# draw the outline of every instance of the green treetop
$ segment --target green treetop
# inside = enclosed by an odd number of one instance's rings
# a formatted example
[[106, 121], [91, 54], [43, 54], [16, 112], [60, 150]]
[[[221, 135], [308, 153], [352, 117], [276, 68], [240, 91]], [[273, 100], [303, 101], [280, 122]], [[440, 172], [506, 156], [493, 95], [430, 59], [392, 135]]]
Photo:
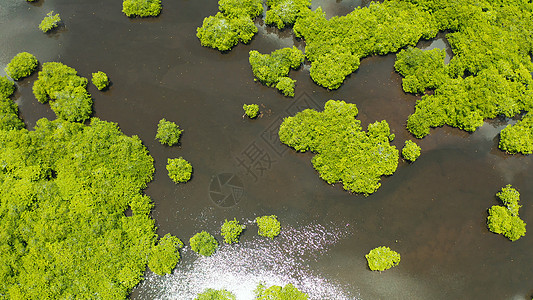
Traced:
[[501, 132], [500, 137], [499, 148], [502, 150], [512, 154], [520, 153], [523, 154], [533, 154], [533, 112], [529, 112], [519, 121], [513, 125], [507, 125]]
[[203, 231], [196, 234], [189, 239], [191, 249], [195, 252], [204, 256], [211, 256], [215, 252], [218, 247], [218, 243], [214, 237], [210, 234], [205, 231]]
[[161, 0], [123, 0], [123, 7], [122, 12], [129, 17], [133, 17], [137, 16], [142, 17], [154, 17], [159, 15], [162, 9]]
[[398, 150], [389, 143], [394, 138], [386, 121], [376, 122], [368, 125], [367, 131], [363, 132], [359, 120], [355, 119], [358, 113], [356, 105], [342, 101], [328, 100], [323, 112], [307, 109], [283, 120], [279, 132], [280, 141], [300, 152], [311, 151], [316, 153], [312, 160], [313, 167], [319, 172], [321, 178], [330, 184], [342, 182], [345, 190], [366, 195], [373, 193], [380, 187], [380, 180], [382, 175], [392, 175], [397, 168], [399, 156]]
[[403, 158], [411, 162], [413, 162], [419, 157], [421, 153], [421, 149], [416, 143], [411, 140], [406, 140], [404, 146], [402, 150], [402, 154]]
[[187, 161], [181, 157], [174, 159], [168, 159], [166, 168], [168, 172], [168, 176], [176, 183], [183, 183], [189, 181], [191, 177], [192, 173], [192, 165]]
[[244, 104], [243, 107], [245, 113], [248, 117], [252, 119], [257, 117], [259, 113], [259, 106], [256, 104]]
[[170, 274], [172, 270], [176, 266], [180, 259], [180, 255], [178, 250], [183, 247], [183, 243], [177, 237], [167, 234], [162, 238], [160, 239], [157, 245], [152, 248], [148, 263], [150, 270], [156, 274], [161, 275]]
[[273, 239], [275, 237], [279, 235], [281, 228], [280, 223], [277, 219], [277, 216], [273, 215], [269, 216], [264, 216], [258, 217], [254, 220], [257, 224], [258, 228], [258, 235], [266, 237]]
[[8, 63], [5, 69], [6, 74], [15, 80], [17, 80], [26, 77], [32, 74], [36, 69], [38, 65], [38, 61], [36, 57], [29, 53], [25, 52], [21, 52], [14, 56], [12, 60]]
[[236, 298], [234, 294], [226, 290], [217, 290], [209, 288], [197, 295], [197, 297], [193, 300], [235, 300]]
[[294, 24], [301, 11], [307, 9], [311, 6], [311, 0], [267, 0], [268, 11], [266, 12], [265, 21], [266, 24], [276, 26], [279, 30], [287, 26]]
[[169, 146], [172, 146], [179, 143], [179, 140], [183, 131], [179, 129], [179, 126], [175, 123], [167, 120], [164, 118], [159, 121], [157, 131], [156, 138], [161, 144], [165, 144]]
[[59, 24], [61, 21], [59, 14], [53, 15], [53, 11], [50, 11], [47, 15], [41, 22], [38, 26], [40, 30], [46, 33], [55, 28], [59, 26]]
[[7, 98], [11, 96], [14, 92], [15, 90], [15, 86], [14, 82], [10, 80], [6, 77], [4, 76], [0, 76], [0, 98]]
[[498, 234], [502, 234], [512, 241], [515, 241], [526, 234], [526, 224], [519, 216], [519, 210], [521, 206], [518, 202], [519, 202], [520, 193], [510, 185], [508, 185], [495, 195], [506, 205], [504, 206], [493, 205], [489, 210], [489, 214], [487, 220], [487, 225], [490, 231]]
[[255, 299], [260, 300], [269, 300], [273, 299], [280, 300], [308, 300], [308, 295], [300, 291], [293, 285], [289, 283], [283, 287], [274, 285], [267, 288], [264, 284], [260, 283], [255, 290]]
[[234, 220], [230, 221], [226, 219], [222, 226], [221, 227], [221, 233], [224, 238], [224, 241], [229, 244], [234, 243], [238, 243], [239, 239], [239, 237], [243, 231], [246, 227], [247, 226], [240, 224], [234, 217]]
[[393, 267], [400, 263], [400, 254], [390, 249], [389, 247], [382, 246], [371, 250], [368, 254], [365, 255], [366, 259], [367, 259], [370, 270], [375, 271], [384, 271]]
[[109, 84], [109, 80], [107, 74], [101, 71], [99, 71], [95, 73], [92, 73], [92, 83], [99, 89], [97, 90], [102, 90], [106, 88]]
[[257, 51], [253, 50], [249, 52], [249, 60], [254, 76], [261, 82], [269, 86], [273, 86], [277, 88], [286, 96], [294, 96], [294, 83], [295, 81], [287, 77], [290, 70], [299, 68], [304, 59], [304, 54], [297, 48], [293, 46], [292, 48], [285, 48], [276, 50], [269, 54], [262, 54]]

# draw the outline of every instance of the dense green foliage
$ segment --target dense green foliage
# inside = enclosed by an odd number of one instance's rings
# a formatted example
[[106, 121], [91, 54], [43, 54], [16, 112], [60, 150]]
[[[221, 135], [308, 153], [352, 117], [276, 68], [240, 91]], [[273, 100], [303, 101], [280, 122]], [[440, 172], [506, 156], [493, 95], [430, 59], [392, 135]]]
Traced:
[[197, 295], [197, 297], [193, 300], [235, 300], [236, 298], [234, 294], [226, 290], [217, 290], [209, 288]]
[[149, 269], [156, 274], [161, 275], [170, 274], [172, 270], [176, 266], [180, 259], [179, 249], [183, 247], [183, 243], [177, 237], [167, 234], [158, 241], [157, 245], [152, 248], [148, 262]]
[[249, 52], [249, 60], [254, 76], [261, 82], [269, 86], [274, 86], [286, 96], [294, 96], [294, 85], [295, 81], [287, 77], [288, 74], [291, 68], [296, 70], [303, 63], [304, 55], [299, 49], [294, 46], [291, 48], [285, 48], [276, 50], [269, 54], [262, 54], [257, 51], [253, 50]]
[[14, 82], [10, 80], [6, 77], [4, 76], [0, 76], [0, 98], [6, 98], [10, 97], [13, 94], [15, 90], [15, 86]]
[[250, 118], [252, 118], [252, 119], [257, 117], [259, 113], [259, 106], [256, 104], [244, 104], [243, 107], [243, 109], [246, 115]]
[[189, 241], [191, 249], [196, 252], [204, 256], [211, 256], [215, 252], [218, 247], [218, 243], [214, 237], [210, 234], [204, 231], [198, 233], [191, 237]]
[[52, 109], [56, 114], [58, 118], [70, 121], [83, 121], [88, 119], [92, 112], [92, 99], [86, 88], [88, 82], [86, 78], [78, 76], [76, 70], [58, 62], [47, 62], [43, 64], [42, 69], [38, 75], [38, 80], [34, 82], [33, 88], [33, 92], [38, 101], [45, 104], [50, 98], [52, 100], [50, 104]]
[[308, 295], [300, 291], [290, 283], [283, 287], [274, 285], [267, 288], [267, 287], [260, 283], [255, 290], [255, 299], [260, 300], [308, 300]]
[[382, 246], [371, 250], [368, 254], [365, 255], [366, 259], [367, 259], [370, 270], [375, 271], [384, 271], [393, 267], [400, 263], [400, 254], [390, 249], [389, 247]]
[[179, 126], [173, 122], [167, 120], [164, 118], [159, 121], [157, 131], [156, 138], [161, 144], [165, 144], [169, 146], [172, 146], [179, 143], [179, 140], [183, 131], [179, 129]]
[[519, 121], [513, 125], [509, 125], [501, 131], [500, 137], [499, 148], [504, 151], [514, 154], [518, 153], [527, 154], [533, 154], [533, 112], [529, 112]]
[[445, 82], [448, 77], [447, 74], [447, 67], [444, 63], [445, 55], [445, 50], [436, 48], [431, 50], [422, 50], [418, 48], [413, 48], [411, 47], [401, 51], [397, 54], [397, 58], [394, 67], [404, 77], [402, 81], [402, 87], [405, 92], [417, 94], [424, 93], [426, 89], [435, 89]]
[[136, 17], [134, 16], [145, 17], [158, 16], [162, 9], [161, 0], [123, 0], [123, 7], [122, 12], [129, 17]]
[[38, 61], [35, 56], [27, 52], [21, 52], [14, 56], [12, 60], [8, 63], [5, 69], [6, 74], [15, 80], [19, 80], [20, 79], [28, 76], [32, 74], [36, 69], [38, 65]]
[[383, 3], [372, 3], [367, 7], [359, 7], [349, 14], [341, 17], [333, 17], [327, 20], [324, 12], [319, 8], [314, 11], [307, 9], [301, 11], [294, 25], [294, 31], [297, 37], [305, 38], [306, 46], [305, 53], [311, 64], [311, 78], [318, 84], [329, 89], [337, 89], [342, 83], [346, 76], [358, 69], [360, 59], [369, 55], [378, 54], [382, 55], [397, 51], [401, 48], [409, 45], [414, 46], [422, 38], [428, 39], [433, 37], [437, 34], [438, 30], [431, 14], [406, 1], [387, 1]]
[[289, 25], [294, 24], [301, 11], [306, 9], [311, 6], [311, 0], [267, 0], [266, 3], [269, 8], [266, 13], [265, 19], [265, 23], [269, 25], [275, 25], [279, 30]]
[[510, 185], [508, 185], [495, 195], [504, 203], [505, 207], [494, 205], [489, 210], [489, 215], [487, 219], [487, 225], [490, 231], [498, 234], [502, 234], [513, 242], [526, 234], [526, 224], [519, 216], [519, 210], [521, 206], [518, 204], [520, 195], [519, 192]]
[[342, 182], [345, 190], [368, 195], [376, 191], [380, 186], [380, 176], [393, 174], [397, 168], [399, 156], [398, 150], [389, 144], [393, 137], [386, 121], [377, 122], [368, 125], [367, 132], [363, 131], [359, 120], [355, 119], [358, 113], [356, 105], [341, 101], [329, 100], [326, 104], [323, 112], [307, 109], [298, 113], [293, 117], [285, 118], [280, 126], [279, 135], [281, 142], [301, 152], [310, 151], [317, 153], [312, 160], [313, 167], [319, 172], [321, 178], [330, 184]]
[[281, 230], [281, 226], [279, 221], [277, 220], [277, 216], [273, 215], [269, 216], [264, 216], [258, 217], [254, 220], [257, 224], [258, 228], [258, 235], [271, 238], [272, 239], [277, 236], [278, 236]]
[[99, 89], [97, 90], [102, 90], [106, 88], [109, 84], [109, 80], [107, 74], [101, 71], [99, 71], [95, 73], [92, 73], [92, 83]]
[[181, 157], [174, 159], [168, 159], [166, 168], [168, 172], [168, 176], [176, 183], [181, 183], [189, 181], [191, 177], [192, 173], [192, 165]]
[[59, 14], [53, 15], [53, 11], [50, 11], [47, 15], [41, 22], [38, 27], [40, 30], [46, 33], [55, 28], [59, 26], [59, 24], [61, 21]]
[[[533, 89], [531, 53], [533, 49], [531, 37], [533, 12], [533, 4], [527, 1], [494, 1], [476, 0], [472, 1], [462, 0], [447, 2], [424, 0], [410, 0], [421, 8], [431, 13], [439, 31], [449, 30], [446, 36], [454, 55], [449, 64], [444, 66], [444, 54], [442, 50], [423, 51], [416, 49], [408, 49], [399, 53], [396, 68], [405, 78], [403, 83], [404, 91], [412, 93], [422, 93], [427, 89], [434, 89], [433, 95], [424, 95], [417, 103], [415, 113], [408, 118], [407, 127], [415, 136], [420, 138], [428, 134], [430, 128], [448, 125], [472, 132], [482, 125], [484, 119], [500, 116], [512, 117], [523, 111], [530, 111], [533, 106]], [[514, 133], [511, 129], [507, 130], [502, 149], [511, 153], [527, 151], [527, 137], [523, 138], [520, 133], [526, 132], [525, 127], [519, 126]]]
[[263, 9], [261, 0], [219, 0], [219, 12], [214, 16], [210, 16], [205, 18], [201, 27], [197, 27], [197, 34], [202, 46], [210, 47], [222, 51], [230, 50], [234, 46], [240, 41], [246, 44], [251, 40], [258, 30], [253, 21], [254, 18], [262, 13]]
[[243, 231], [246, 227], [247, 226], [240, 224], [234, 217], [234, 220], [230, 221], [226, 219], [222, 226], [221, 227], [221, 234], [224, 238], [224, 241], [229, 244], [234, 243], [238, 243], [239, 239], [239, 237]]
[[[149, 216], [152, 205], [151, 200], [140, 192], [152, 178], [154, 168], [152, 159], [138, 137], [127, 137], [119, 130], [118, 125], [93, 118], [90, 126], [60, 120], [50, 121], [44, 118], [38, 121], [34, 131], [22, 130], [6, 131], [0, 130], [0, 207], [0, 255], [2, 262], [0, 269], [0, 294], [9, 299], [124, 299], [132, 288], [141, 280], [152, 248], [156, 240], [154, 222]], [[126, 216], [125, 212], [130, 207], [132, 216]]]
[[419, 157], [421, 153], [421, 149], [416, 143], [411, 140], [407, 140], [402, 150], [402, 157], [407, 160], [411, 162], [413, 162]]
[[24, 124], [22, 120], [18, 117], [18, 106], [10, 99], [1, 95], [0, 96], [0, 130], [6, 130], [19, 129], [24, 128]]

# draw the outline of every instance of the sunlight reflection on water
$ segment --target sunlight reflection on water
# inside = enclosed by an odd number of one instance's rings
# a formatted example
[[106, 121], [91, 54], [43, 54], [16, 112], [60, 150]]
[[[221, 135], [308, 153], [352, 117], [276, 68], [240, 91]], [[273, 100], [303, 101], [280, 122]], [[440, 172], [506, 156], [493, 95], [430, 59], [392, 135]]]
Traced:
[[[253, 291], [260, 281], [267, 285], [284, 285], [290, 283], [309, 295], [311, 299], [356, 299], [359, 295], [352, 295], [348, 293], [346, 288], [335, 282], [321, 276], [309, 268], [305, 261], [319, 259], [339, 240], [351, 234], [346, 226], [332, 226], [327, 228], [319, 224], [312, 224], [298, 228], [284, 227], [280, 235], [273, 240], [257, 236], [253, 242], [242, 242], [236, 245], [222, 245], [212, 257], [200, 257], [189, 263], [181, 263], [172, 274], [164, 276], [148, 275], [146, 279], [141, 285], [148, 285], [151, 294], [143, 295], [151, 299], [192, 299], [200, 292], [207, 288], [225, 289], [234, 293], [239, 300], [253, 299]], [[197, 256], [190, 248], [186, 247], [181, 252], [184, 257]]]

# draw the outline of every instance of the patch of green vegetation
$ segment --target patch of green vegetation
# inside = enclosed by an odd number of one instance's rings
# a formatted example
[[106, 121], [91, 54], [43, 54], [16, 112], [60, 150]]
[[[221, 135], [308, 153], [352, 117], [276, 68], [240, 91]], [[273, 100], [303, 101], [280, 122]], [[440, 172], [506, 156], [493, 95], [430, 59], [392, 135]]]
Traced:
[[419, 157], [421, 153], [421, 149], [416, 143], [411, 140], [406, 140], [404, 146], [402, 150], [402, 157], [407, 160], [411, 162], [413, 162]]
[[14, 92], [15, 90], [15, 86], [14, 82], [10, 80], [6, 77], [4, 76], [0, 76], [0, 98], [7, 98], [11, 96]]
[[181, 157], [174, 159], [168, 159], [166, 168], [168, 172], [168, 176], [176, 183], [183, 183], [189, 181], [191, 177], [192, 173], [192, 165]]
[[41, 22], [38, 27], [39, 29], [45, 33], [59, 26], [59, 24], [61, 21], [60, 15], [58, 14], [53, 15], [53, 11], [50, 11], [47, 15]]
[[122, 12], [129, 17], [133, 17], [137, 16], [142, 17], [154, 17], [159, 15], [162, 9], [161, 0], [123, 0], [123, 7]]
[[273, 215], [269, 216], [264, 216], [258, 217], [254, 220], [257, 224], [258, 228], [258, 235], [266, 237], [273, 239], [274, 237], [278, 236], [281, 230], [281, 226], [279, 221], [277, 220], [277, 216]]
[[[512, 117], [524, 111], [530, 111], [533, 106], [533, 87], [531, 53], [532, 47], [529, 34], [533, 29], [533, 24], [527, 20], [533, 18], [531, 3], [516, 1], [497, 3], [479, 0], [471, 1], [464, 0], [445, 3], [427, 0], [410, 0], [424, 10], [431, 13], [439, 31], [450, 31], [446, 36], [454, 55], [448, 65], [444, 65], [444, 54], [442, 50], [423, 51], [414, 49], [408, 49], [398, 54], [397, 69], [404, 76], [403, 87], [406, 92], [423, 93], [425, 89], [434, 89], [433, 95], [424, 95], [416, 104], [415, 113], [410, 116], [407, 123], [408, 130], [419, 138], [426, 136], [430, 128], [447, 125], [472, 132], [482, 125], [484, 120], [501, 116]], [[512, 153], [527, 151], [527, 137], [523, 138], [518, 132], [524, 133], [523, 129], [520, 125], [516, 128], [517, 134], [513, 134], [511, 129], [507, 130], [502, 150]]]
[[236, 298], [234, 294], [226, 290], [217, 290], [209, 288], [197, 295], [197, 297], [193, 300], [235, 300]]
[[400, 254], [390, 249], [389, 247], [382, 246], [371, 250], [368, 254], [365, 255], [366, 259], [367, 259], [370, 270], [375, 271], [384, 271], [393, 267], [400, 263]]
[[42, 65], [42, 70], [39, 72], [37, 81], [34, 82], [33, 89], [33, 93], [39, 102], [45, 103], [51, 100], [51, 107], [59, 118], [70, 121], [83, 121], [88, 119], [92, 113], [92, 99], [86, 88], [88, 82], [86, 78], [78, 76], [76, 70], [61, 63], [55, 62], [47, 62]]
[[[154, 170], [152, 158], [137, 136], [128, 137], [121, 132], [116, 124], [92, 118], [90, 126], [61, 120], [50, 121], [46, 119], [39, 120], [33, 132], [25, 129], [8, 131], [0, 130], [0, 217], [1, 236], [0, 243], [0, 255], [3, 264], [0, 270], [0, 294], [10, 299], [62, 299], [71, 298], [90, 299], [96, 297], [104, 299], [125, 299], [133, 287], [142, 279], [149, 255], [156, 240], [154, 221], [150, 217], [151, 199], [140, 192], [152, 178]], [[125, 212], [130, 207], [132, 216], [126, 216]]]
[[15, 80], [19, 80], [20, 79], [28, 76], [32, 74], [36, 69], [38, 65], [38, 61], [35, 56], [27, 52], [21, 52], [14, 56], [12, 60], [8, 63], [5, 69], [6, 74]]
[[0, 96], [0, 130], [16, 130], [24, 128], [24, 124], [22, 120], [18, 117], [18, 106], [10, 99], [1, 95]]
[[205, 231], [203, 231], [196, 234], [189, 239], [191, 249], [195, 252], [204, 256], [210, 256], [214, 253], [218, 247], [218, 243], [214, 237], [210, 234]]
[[269, 54], [262, 54], [257, 51], [253, 50], [249, 52], [249, 61], [254, 75], [259, 81], [268, 86], [274, 86], [277, 88], [287, 96], [294, 96], [294, 85], [295, 81], [287, 77], [288, 74], [291, 68], [296, 70], [303, 63], [304, 55], [299, 49], [293, 46], [292, 48], [285, 48], [276, 50]]
[[92, 73], [92, 83], [99, 89], [97, 90], [102, 90], [109, 86], [109, 80], [107, 74], [101, 71], [99, 71], [95, 73]]
[[259, 113], [259, 106], [256, 104], [244, 104], [243, 107], [243, 109], [245, 113], [248, 117], [252, 119], [257, 117]]
[[533, 154], [533, 113], [529, 112], [519, 121], [515, 124], [506, 126], [501, 132], [500, 137], [499, 148], [504, 151], [508, 153], [514, 154], [518, 153], [525, 154]]
[[383, 55], [397, 51], [406, 46], [414, 46], [421, 38], [428, 39], [437, 35], [438, 29], [430, 13], [406, 1], [387, 1], [382, 3], [372, 3], [367, 7], [359, 7], [347, 15], [340, 17], [333, 17], [327, 20], [324, 12], [319, 8], [314, 11], [307, 9], [301, 10], [293, 28], [295, 35], [305, 40], [306, 44], [305, 55], [311, 63], [311, 77], [317, 84], [330, 89], [335, 89], [339, 88], [346, 76], [358, 69], [360, 59], [367, 56], [376, 54]]
[[167, 120], [164, 118], [159, 121], [158, 126], [156, 138], [159, 142], [164, 145], [172, 146], [179, 143], [179, 140], [183, 131], [179, 129], [179, 126], [175, 123]]
[[183, 247], [183, 242], [176, 237], [170, 234], [166, 234], [164, 237], [159, 240], [156, 246], [152, 247], [152, 248], [148, 262], [149, 269], [156, 274], [161, 275], [170, 274], [172, 270], [176, 266], [180, 259], [179, 249]]
[[280, 29], [294, 24], [297, 18], [302, 10], [307, 9], [311, 6], [311, 0], [267, 0], [266, 5], [267, 3], [268, 9], [265, 18], [265, 23], [268, 25], [273, 25]]
[[243, 231], [246, 227], [247, 226], [240, 224], [234, 217], [234, 220], [230, 221], [226, 219], [222, 226], [221, 227], [221, 234], [224, 238], [224, 241], [229, 244], [234, 243], [238, 243], [239, 241], [239, 237]]
[[268, 288], [264, 285], [261, 282], [254, 291], [255, 295], [255, 299], [260, 300], [269, 300], [273, 299], [280, 300], [305, 300], [309, 299], [308, 295], [300, 291], [293, 285], [289, 283], [283, 287], [275, 285], [268, 287]]
[[392, 175], [398, 166], [399, 152], [395, 147], [390, 145], [393, 136], [386, 121], [376, 122], [368, 125], [367, 131], [363, 132], [359, 120], [355, 119], [358, 113], [356, 105], [341, 101], [329, 100], [326, 104], [323, 112], [307, 109], [283, 120], [279, 132], [280, 141], [300, 152], [311, 151], [317, 154], [312, 159], [313, 166], [319, 173], [321, 178], [330, 184], [342, 182], [344, 189], [353, 192], [368, 195], [376, 191], [380, 186], [380, 180], [382, 175]]
[[515, 241], [526, 234], [526, 224], [519, 216], [519, 210], [521, 206], [518, 204], [520, 195], [519, 192], [510, 185], [508, 185], [495, 195], [504, 203], [505, 207], [494, 205], [489, 210], [489, 215], [487, 219], [487, 225], [490, 231], [498, 234], [502, 234], [512, 241]]
[[254, 18], [262, 13], [263, 9], [261, 0], [246, 0], [242, 1], [234, 0], [219, 0], [219, 7], [220, 11], [214, 16], [210, 16], [205, 18], [201, 27], [197, 27], [197, 36], [200, 41], [202, 46], [209, 47], [223, 51], [228, 51], [240, 41], [246, 44], [251, 40], [258, 30], [253, 21]]
[[445, 50], [436, 48], [431, 50], [424, 50], [410, 47], [400, 51], [397, 55], [395, 66], [396, 71], [403, 76], [402, 85], [404, 91], [408, 93], [420, 94], [424, 93], [427, 89], [435, 89], [442, 85], [449, 77], [447, 74], [448, 70], [447, 66], [443, 63], [446, 55]]

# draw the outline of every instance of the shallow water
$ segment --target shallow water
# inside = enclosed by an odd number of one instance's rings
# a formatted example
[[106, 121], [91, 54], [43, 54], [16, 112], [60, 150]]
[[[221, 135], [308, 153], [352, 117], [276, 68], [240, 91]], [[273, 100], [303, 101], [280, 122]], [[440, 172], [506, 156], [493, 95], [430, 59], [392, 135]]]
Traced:
[[[155, 160], [156, 173], [146, 192], [156, 204], [153, 214], [160, 234], [172, 233], [186, 242], [196, 232], [206, 229], [222, 241], [218, 231], [225, 218], [251, 222], [256, 216], [276, 214], [282, 223], [282, 236], [271, 241], [257, 237], [253, 223], [249, 225], [238, 246], [224, 246], [212, 258], [200, 258], [186, 247], [181, 253], [183, 259], [172, 275], [161, 277], [147, 273], [147, 279], [133, 291], [132, 299], [172, 298], [185, 299], [207, 287], [225, 288], [238, 294], [241, 299], [248, 299], [256, 283], [279, 284], [293, 283], [316, 299], [530, 299], [533, 289], [532, 249], [533, 237], [530, 233], [514, 243], [487, 231], [485, 224], [487, 209], [497, 203], [494, 195], [503, 185], [512, 184], [522, 193], [521, 217], [529, 224], [533, 219], [532, 156], [509, 156], [497, 150], [498, 132], [507, 124], [506, 120], [489, 121], [473, 135], [446, 127], [432, 130], [429, 136], [416, 142], [422, 147], [422, 156], [413, 164], [401, 162], [395, 175], [382, 179], [382, 187], [370, 197], [348, 194], [340, 185], [330, 186], [321, 180], [311, 166], [309, 153], [296, 153], [280, 144], [275, 134], [281, 119], [305, 108], [321, 108], [328, 99], [340, 99], [357, 104], [363, 126], [386, 118], [396, 136], [395, 145], [400, 148], [406, 139], [412, 138], [404, 128], [407, 117], [413, 110], [416, 97], [402, 93], [400, 76], [393, 71], [395, 55], [370, 57], [362, 60], [360, 69], [348, 77], [340, 90], [328, 91], [313, 83], [305, 67], [288, 75], [297, 80], [295, 99], [286, 98], [273, 89], [253, 81], [247, 53], [252, 49], [265, 53], [291, 45], [304, 46], [287, 30], [280, 31], [260, 25], [259, 33], [249, 45], [240, 44], [227, 54], [201, 47], [194, 33], [204, 17], [217, 13], [217, 1], [165, 1], [161, 16], [154, 19], [129, 19], [122, 14], [120, 1], [90, 1], [42, 0], [36, 5], [17, 0], [4, 0], [0, 6], [0, 65], [5, 66], [16, 53], [27, 50], [41, 61], [60, 61], [76, 69], [82, 77], [102, 69], [113, 83], [108, 91], [100, 92], [91, 84], [88, 91], [93, 95], [95, 116], [118, 123], [126, 135], [139, 135]], [[54, 118], [50, 108], [37, 102], [30, 91], [35, 75], [19, 83], [15, 97], [27, 126], [31, 128], [40, 117]], [[403, 255], [400, 265], [383, 273], [369, 271], [364, 256], [371, 248], [386, 244]], [[179, 148], [162, 146], [154, 140], [157, 123], [163, 117], [177, 123], [184, 131]], [[165, 169], [166, 159], [181, 156], [191, 162], [194, 169], [193, 180], [176, 186], [167, 176]], [[42, 34], [36, 27], [50, 9], [60, 14], [65, 25], [54, 34]], [[328, 16], [347, 13], [362, 1], [320, 1]], [[242, 119], [242, 103], [260, 103], [262, 116], [256, 120]], [[221, 202], [214, 192], [232, 199]], [[227, 182], [225, 174], [232, 174], [236, 179]]]

